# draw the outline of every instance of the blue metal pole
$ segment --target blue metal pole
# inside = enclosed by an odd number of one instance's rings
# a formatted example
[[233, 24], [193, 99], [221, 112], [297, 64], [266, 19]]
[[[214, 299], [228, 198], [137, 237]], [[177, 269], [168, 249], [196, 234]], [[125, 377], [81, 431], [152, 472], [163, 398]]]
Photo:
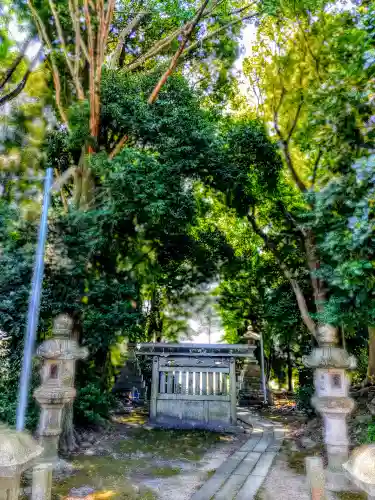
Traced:
[[30, 295], [26, 330], [25, 335], [24, 350], [21, 375], [20, 378], [19, 397], [18, 401], [16, 427], [18, 431], [22, 431], [25, 426], [25, 421], [30, 383], [32, 360], [39, 317], [40, 301], [43, 278], [45, 245], [48, 227], [48, 211], [50, 203], [50, 192], [53, 180], [53, 168], [47, 168], [44, 186], [43, 206], [38, 236], [38, 240], [36, 252], [31, 291]]

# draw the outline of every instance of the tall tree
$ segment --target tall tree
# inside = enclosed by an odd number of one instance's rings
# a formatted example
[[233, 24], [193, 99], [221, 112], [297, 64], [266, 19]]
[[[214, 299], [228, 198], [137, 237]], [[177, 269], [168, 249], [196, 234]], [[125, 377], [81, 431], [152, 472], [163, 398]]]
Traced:
[[[322, 263], [313, 228], [304, 225], [300, 215], [313, 209], [314, 201], [310, 193], [322, 188], [333, 176], [346, 174], [354, 160], [367, 152], [371, 142], [365, 125], [371, 114], [370, 100], [364, 98], [370, 73], [363, 65], [365, 55], [370, 47], [370, 42], [365, 32], [357, 23], [357, 18], [348, 12], [342, 13], [328, 12], [328, 4], [320, 4], [318, 10], [313, 11], [297, 2], [294, 6], [288, 1], [280, 12], [284, 9], [284, 17], [275, 19], [268, 17], [261, 26], [258, 35], [258, 43], [244, 66], [258, 101], [258, 113], [270, 127], [270, 131], [277, 139], [287, 178], [293, 188], [296, 201], [289, 205], [280, 200], [276, 205], [284, 216], [284, 223], [281, 227], [275, 225], [271, 210], [264, 220], [264, 210], [260, 207], [253, 207], [248, 217], [254, 231], [277, 259], [284, 274], [293, 288], [302, 317], [311, 334], [315, 337], [317, 326], [314, 316], [320, 322], [325, 322], [324, 311], [327, 300], [327, 284], [318, 272]], [[298, 279], [280, 251], [285, 244], [282, 227], [294, 226], [296, 246], [303, 242], [306, 263], [314, 296], [314, 310], [310, 309]]]
[[[203, 59], [214, 52], [219, 55], [228, 48], [222, 49], [222, 41], [231, 39], [230, 50], [233, 58], [240, 29], [243, 22], [254, 17], [254, 4], [227, 0], [223, 2], [212, 0], [205, 0], [197, 7], [194, 2], [181, 5], [172, 0], [167, 0], [161, 3], [150, 0], [144, 4], [125, 1], [117, 5], [114, 0], [92, 3], [77, 0], [56, 4], [51, 0], [33, 3], [29, 0], [28, 5], [39, 37], [48, 51], [48, 61], [54, 81], [56, 108], [63, 123], [69, 130], [71, 118], [65, 109], [73, 102], [79, 102], [88, 107], [88, 129], [80, 154], [61, 179], [59, 186], [71, 176], [75, 176], [75, 206], [87, 208], [93, 201], [94, 181], [90, 173], [89, 160], [92, 154], [100, 150], [101, 134], [101, 84], [104, 66], [128, 72], [153, 68], [159, 63], [168, 60], [168, 54], [173, 53], [168, 69], [154, 85], [148, 100], [150, 105], [154, 102], [164, 84], [179, 62], [188, 58], [202, 58], [198, 51], [207, 42], [211, 53], [203, 53]], [[121, 151], [127, 141], [127, 136], [113, 136], [106, 153], [112, 158]]]

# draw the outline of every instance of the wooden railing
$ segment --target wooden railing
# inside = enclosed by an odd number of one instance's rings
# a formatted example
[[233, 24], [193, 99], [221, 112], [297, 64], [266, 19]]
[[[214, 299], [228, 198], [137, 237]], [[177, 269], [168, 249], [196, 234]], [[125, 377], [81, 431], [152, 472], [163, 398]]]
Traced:
[[164, 426], [181, 427], [221, 428], [236, 425], [237, 421], [236, 409], [237, 395], [235, 360], [237, 356], [252, 356], [254, 347], [245, 345], [237, 345], [163, 344], [139, 344], [138, 349], [138, 355], [152, 356], [152, 382], [150, 402], [150, 414], [151, 420]]

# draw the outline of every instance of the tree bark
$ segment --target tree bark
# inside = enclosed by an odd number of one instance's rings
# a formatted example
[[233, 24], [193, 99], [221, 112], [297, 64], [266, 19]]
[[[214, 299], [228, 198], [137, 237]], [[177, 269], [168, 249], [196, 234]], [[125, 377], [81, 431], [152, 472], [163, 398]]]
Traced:
[[66, 404], [63, 410], [62, 421], [62, 432], [60, 438], [59, 444], [59, 448], [61, 452], [68, 455], [72, 453], [78, 449], [79, 443], [77, 434], [74, 429], [73, 416], [73, 402]]
[[371, 384], [372, 386], [375, 382], [375, 327], [373, 326], [368, 326], [369, 339], [368, 343], [369, 347], [368, 362], [367, 379], [367, 383]]
[[304, 236], [305, 245], [308, 267], [309, 267], [311, 283], [313, 289], [315, 306], [318, 313], [323, 312], [326, 299], [326, 292], [323, 281], [315, 276], [320, 266], [315, 240], [314, 234], [309, 230]]
[[291, 358], [290, 346], [288, 344], [287, 349], [287, 359], [288, 379], [288, 390], [289, 392], [293, 392], [293, 383], [292, 378], [293, 374], [293, 370]]
[[204, 0], [194, 19], [192, 21], [187, 27], [185, 33], [178, 49], [173, 57], [167, 70], [162, 76], [157, 84], [153, 90], [148, 100], [148, 104], [153, 104], [157, 98], [160, 91], [163, 86], [176, 67], [179, 59], [191, 37], [192, 33], [199, 22], [209, 1], [210, 0]]

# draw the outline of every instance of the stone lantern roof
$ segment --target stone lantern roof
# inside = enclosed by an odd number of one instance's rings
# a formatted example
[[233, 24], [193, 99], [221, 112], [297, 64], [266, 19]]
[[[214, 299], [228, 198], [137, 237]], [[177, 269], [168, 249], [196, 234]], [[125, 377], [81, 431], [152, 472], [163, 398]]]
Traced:
[[259, 340], [261, 335], [253, 331], [253, 330], [250, 325], [244, 335], [244, 338], [247, 339]]
[[361, 489], [371, 496], [375, 495], [375, 444], [370, 445], [365, 445], [360, 447], [355, 450], [348, 461], [343, 466], [349, 478]]
[[22, 473], [25, 470], [29, 468], [31, 463], [42, 454], [43, 448], [36, 443], [29, 434], [22, 432], [18, 432], [1, 423], [0, 425], [0, 478], [11, 478]]
[[348, 354], [345, 350], [339, 347], [331, 346], [322, 346], [314, 349], [308, 356], [304, 356], [303, 359], [304, 364], [308, 367], [315, 368], [335, 368], [348, 369], [350, 370], [356, 368], [356, 359]]
[[69, 360], [84, 359], [88, 356], [88, 352], [87, 348], [79, 346], [78, 342], [70, 337], [72, 326], [72, 320], [67, 314], [60, 314], [55, 320], [53, 329], [54, 333], [54, 337], [46, 340], [37, 348], [37, 355], [45, 359], [56, 360]]

